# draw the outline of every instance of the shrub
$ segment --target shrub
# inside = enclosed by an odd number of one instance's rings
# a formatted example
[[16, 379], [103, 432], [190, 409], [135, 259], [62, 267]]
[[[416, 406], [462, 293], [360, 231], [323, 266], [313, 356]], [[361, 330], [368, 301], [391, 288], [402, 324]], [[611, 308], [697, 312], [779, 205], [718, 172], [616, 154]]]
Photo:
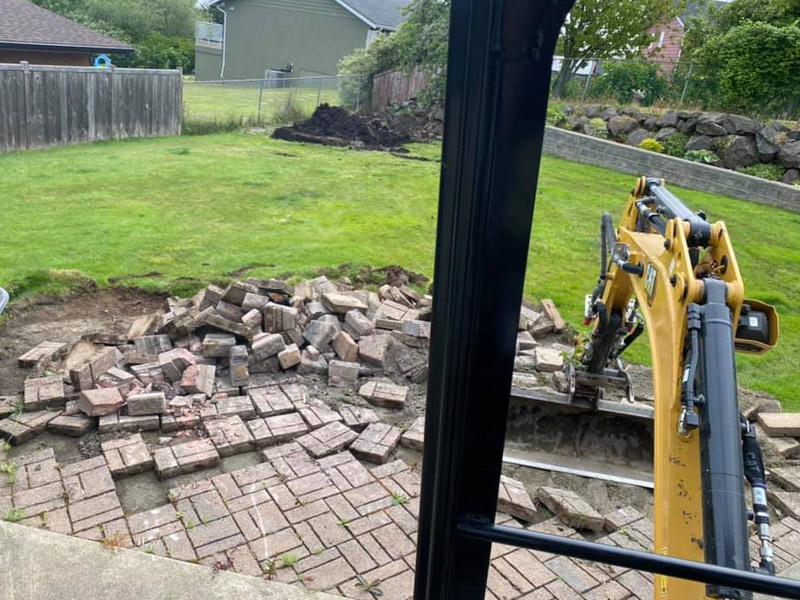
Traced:
[[589, 119], [590, 135], [595, 137], [608, 138], [608, 130], [605, 121], [599, 117]]
[[690, 150], [684, 154], [684, 159], [694, 162], [705, 164], [712, 164], [717, 163], [721, 160], [714, 152], [707, 150]]
[[664, 153], [664, 147], [661, 143], [656, 140], [652, 138], [645, 138], [640, 144], [640, 148], [649, 151], [657, 153]]
[[608, 96], [614, 97], [619, 103], [628, 104], [632, 102], [633, 96], [632, 90], [636, 89], [646, 92], [642, 104], [649, 105], [666, 94], [667, 83], [659, 74], [658, 66], [652, 63], [644, 62], [620, 62], [608, 64], [603, 74], [597, 78], [592, 86], [593, 95]]
[[775, 164], [758, 163], [750, 166], [739, 168], [738, 171], [745, 174], [773, 181], [779, 181], [783, 178], [784, 170], [782, 166]]
[[567, 117], [563, 111], [561, 105], [553, 105], [555, 106], [548, 105], [547, 110], [546, 122], [550, 125], [556, 126], [566, 121]]
[[128, 56], [118, 56], [113, 58], [114, 66], [123, 67], [158, 69], [172, 69], [181, 68], [185, 74], [193, 74], [195, 67], [195, 49], [194, 40], [177, 37], [167, 37], [160, 34], [154, 34], [140, 41], [134, 43], [134, 53]]
[[797, 90], [800, 85], [800, 28], [796, 23], [780, 27], [766, 23], [745, 22], [709, 40], [700, 50], [697, 57], [700, 74], [706, 76], [719, 90], [715, 99], [723, 109], [742, 112], [777, 113], [791, 113], [797, 109]]
[[344, 57], [338, 62], [339, 92], [342, 106], [354, 110], [371, 104], [373, 81], [375, 75], [384, 71], [394, 68], [397, 62], [397, 55], [396, 44], [394, 36], [376, 38], [368, 47], [358, 49], [351, 54]]
[[679, 157], [684, 157], [685, 151], [685, 146], [688, 141], [688, 136], [680, 133], [675, 133], [667, 138], [661, 143], [666, 154], [670, 156]]

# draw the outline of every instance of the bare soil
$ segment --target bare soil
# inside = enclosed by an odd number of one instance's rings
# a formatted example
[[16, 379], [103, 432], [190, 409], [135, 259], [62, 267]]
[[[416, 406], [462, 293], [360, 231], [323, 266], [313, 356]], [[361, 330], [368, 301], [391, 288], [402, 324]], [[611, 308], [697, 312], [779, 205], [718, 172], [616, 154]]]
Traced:
[[291, 141], [315, 143], [324, 145], [350, 147], [362, 149], [395, 149], [412, 140], [410, 136], [393, 131], [376, 118], [359, 115], [340, 107], [332, 107], [327, 104], [322, 104], [315, 111], [310, 119], [288, 126], [277, 128], [273, 133], [273, 138]]
[[0, 326], [0, 395], [16, 393], [22, 389], [24, 380], [30, 373], [30, 369], [20, 369], [17, 365], [17, 357], [42, 341], [59, 341], [71, 344], [81, 339], [83, 335], [100, 332], [125, 334], [136, 316], [154, 312], [163, 305], [164, 296], [136, 289], [116, 289], [81, 291], [64, 298], [42, 297], [24, 302], [8, 311], [11, 318]]

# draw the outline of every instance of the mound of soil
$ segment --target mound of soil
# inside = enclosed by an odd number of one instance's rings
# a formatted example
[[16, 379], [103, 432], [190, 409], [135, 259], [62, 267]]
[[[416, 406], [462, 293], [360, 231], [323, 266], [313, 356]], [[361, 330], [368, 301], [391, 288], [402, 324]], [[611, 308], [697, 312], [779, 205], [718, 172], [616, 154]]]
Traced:
[[274, 138], [283, 140], [315, 143], [334, 146], [350, 146], [363, 149], [393, 149], [411, 141], [411, 137], [404, 133], [396, 133], [384, 125], [380, 120], [355, 114], [343, 108], [322, 104], [315, 111], [310, 119], [277, 129], [273, 133]]

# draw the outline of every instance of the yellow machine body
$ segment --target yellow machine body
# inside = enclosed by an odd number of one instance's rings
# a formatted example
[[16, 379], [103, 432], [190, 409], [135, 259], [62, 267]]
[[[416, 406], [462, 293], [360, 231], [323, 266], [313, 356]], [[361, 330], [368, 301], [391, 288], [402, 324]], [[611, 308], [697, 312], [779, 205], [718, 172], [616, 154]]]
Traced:
[[[704, 558], [703, 543], [703, 498], [701, 485], [700, 432], [696, 429], [685, 435], [679, 434], [679, 422], [682, 410], [681, 396], [684, 340], [686, 331], [688, 305], [703, 299], [703, 282], [696, 274], [702, 270], [711, 270], [727, 284], [727, 301], [733, 315], [733, 324], [737, 323], [744, 299], [744, 286], [728, 233], [724, 222], [713, 223], [710, 246], [696, 267], [692, 267], [687, 239], [689, 225], [676, 218], [668, 222], [665, 236], [654, 229], [648, 233], [636, 232], [637, 204], [644, 194], [646, 178], [641, 178], [636, 184], [617, 230], [617, 242], [627, 244], [630, 252], [629, 262], [643, 265], [643, 276], [630, 274], [612, 263], [602, 300], [610, 311], [616, 310], [624, 312], [633, 294], [637, 296], [649, 337], [653, 368], [655, 420], [654, 429], [654, 553], [702, 562]], [[703, 584], [656, 575], [654, 582], [654, 597], [677, 600], [706, 598]], [[749, 349], [758, 353], [774, 345], [777, 336], [777, 318], [773, 309], [770, 318], [774, 320], [770, 343]]]

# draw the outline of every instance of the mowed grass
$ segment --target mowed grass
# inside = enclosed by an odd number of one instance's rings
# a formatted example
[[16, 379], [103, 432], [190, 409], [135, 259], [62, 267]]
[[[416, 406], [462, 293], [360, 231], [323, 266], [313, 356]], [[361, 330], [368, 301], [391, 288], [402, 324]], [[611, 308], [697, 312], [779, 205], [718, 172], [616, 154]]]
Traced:
[[[226, 134], [210, 136], [124, 141], [0, 155], [3, 218], [0, 227], [0, 283], [26, 281], [31, 293], [46, 286], [45, 270], [77, 270], [103, 284], [122, 276], [121, 284], [185, 292], [246, 266], [256, 266], [249, 275], [263, 276], [311, 274], [346, 263], [377, 266], [396, 264], [431, 276], [434, 255], [439, 163], [408, 160], [387, 154], [287, 143], [252, 134]], [[530, 299], [552, 297], [570, 323], [580, 324], [584, 294], [596, 283], [599, 258], [599, 219], [605, 209], [618, 219], [634, 179], [629, 175], [544, 157], [525, 290]], [[800, 215], [694, 191], [672, 188], [692, 209], [705, 209], [712, 220], [726, 220], [745, 280], [748, 296], [776, 304], [781, 315], [782, 339], [778, 349], [763, 357], [740, 356], [739, 372], [742, 385], [776, 394], [788, 408], [800, 409], [794, 392], [800, 385], [800, 373], [795, 358], [800, 351]], [[413, 145], [414, 153], [434, 158], [440, 153], [437, 145]], [[647, 351], [642, 343], [630, 357], [646, 361]]]
[[[257, 82], [251, 85], [233, 84], [210, 84], [186, 81], [183, 86], [184, 113], [188, 119], [244, 119], [253, 123], [259, 118], [259, 88]], [[261, 119], [265, 122], [273, 122], [276, 116], [286, 105], [289, 100], [309, 116], [319, 103], [339, 104], [339, 95], [337, 89], [324, 86], [320, 91], [315, 84], [313, 87], [300, 87], [281, 89], [264, 89], [261, 95]], [[324, 82], [323, 86], [331, 84]]]

